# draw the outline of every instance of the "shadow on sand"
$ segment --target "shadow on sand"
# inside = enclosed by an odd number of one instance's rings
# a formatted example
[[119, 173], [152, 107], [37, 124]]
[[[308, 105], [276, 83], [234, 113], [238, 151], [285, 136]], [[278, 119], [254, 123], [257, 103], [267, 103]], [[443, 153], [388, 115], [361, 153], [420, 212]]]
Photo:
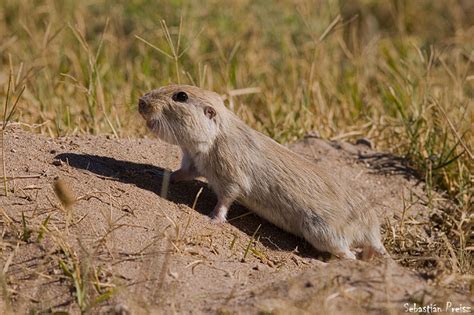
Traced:
[[[108, 157], [95, 155], [71, 153], [61, 153], [54, 158], [62, 161], [75, 168], [86, 170], [108, 179], [135, 185], [140, 188], [148, 190], [162, 196], [162, 184], [165, 172], [169, 170], [153, 165], [120, 160]], [[327, 259], [330, 255], [318, 252], [308, 243], [302, 239], [287, 233], [253, 214], [238, 218], [249, 211], [240, 205], [233, 205], [229, 213], [228, 222], [248, 235], [252, 235], [261, 224], [258, 234], [263, 245], [271, 249], [278, 250], [293, 251], [297, 246], [298, 250], [297, 255], [304, 257], [322, 258]], [[167, 194], [167, 199], [178, 204], [184, 204], [191, 207], [197, 194], [202, 187], [203, 190], [194, 209], [205, 216], [210, 213], [217, 201], [215, 194], [208, 188], [206, 183], [198, 180], [170, 184]]]

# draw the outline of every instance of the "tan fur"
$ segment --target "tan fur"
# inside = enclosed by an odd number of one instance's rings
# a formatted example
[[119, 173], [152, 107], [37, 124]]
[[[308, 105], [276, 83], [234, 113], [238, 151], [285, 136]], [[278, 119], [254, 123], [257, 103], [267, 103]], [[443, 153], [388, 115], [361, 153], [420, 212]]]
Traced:
[[[356, 258], [349, 248], [358, 247], [381, 254], [387, 253], [380, 239], [379, 224], [376, 214], [372, 208], [366, 207], [364, 198], [340, 179], [336, 178], [316, 164], [312, 163], [266, 136], [250, 128], [229, 110], [225, 106], [221, 98], [216, 93], [185, 85], [170, 85], [147, 93], [139, 101], [139, 111], [146, 121], [149, 128], [163, 140], [181, 147], [183, 156], [181, 168], [173, 173], [171, 177], [172, 181], [190, 180], [198, 176], [204, 176], [218, 197], [218, 202], [211, 215], [213, 222], [224, 222], [229, 206], [236, 200], [270, 222], [291, 233], [303, 237], [318, 250], [327, 251], [341, 258]], [[179, 92], [185, 92], [188, 98], [185, 102], [174, 101], [172, 96]]]

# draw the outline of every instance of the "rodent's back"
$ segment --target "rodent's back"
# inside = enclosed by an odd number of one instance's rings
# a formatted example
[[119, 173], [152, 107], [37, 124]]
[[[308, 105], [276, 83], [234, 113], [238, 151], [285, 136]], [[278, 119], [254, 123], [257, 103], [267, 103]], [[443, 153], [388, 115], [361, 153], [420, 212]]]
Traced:
[[216, 140], [215, 147], [210, 153], [209, 160], [211, 164], [206, 172], [211, 186], [216, 190], [222, 189], [226, 184], [237, 181], [242, 189], [243, 195], [237, 200], [266, 219], [290, 232], [298, 234], [304, 224], [308, 224], [308, 220], [322, 229], [332, 228], [344, 232], [348, 229], [352, 230], [351, 225], [365, 225], [375, 223], [376, 218], [371, 210], [364, 206], [363, 198], [355, 191], [350, 189], [341, 181], [336, 179], [324, 169], [300, 156], [266, 136], [250, 128], [235, 117], [226, 123], [227, 128]]

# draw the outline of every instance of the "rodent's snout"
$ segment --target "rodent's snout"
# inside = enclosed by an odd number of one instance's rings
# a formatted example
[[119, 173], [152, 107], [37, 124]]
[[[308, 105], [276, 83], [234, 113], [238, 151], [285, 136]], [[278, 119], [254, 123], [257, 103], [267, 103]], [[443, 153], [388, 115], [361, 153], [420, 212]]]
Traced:
[[142, 98], [139, 98], [138, 105], [138, 107], [139, 113], [143, 115], [147, 113], [149, 109], [149, 105], [147, 101]]

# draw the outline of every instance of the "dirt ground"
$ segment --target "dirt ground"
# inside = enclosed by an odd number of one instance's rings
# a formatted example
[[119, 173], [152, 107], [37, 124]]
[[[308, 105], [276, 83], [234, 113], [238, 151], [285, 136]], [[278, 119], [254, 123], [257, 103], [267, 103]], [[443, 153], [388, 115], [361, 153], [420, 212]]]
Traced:
[[289, 146], [295, 151], [334, 171], [341, 180], [353, 181], [355, 187], [365, 194], [382, 218], [385, 244], [393, 259], [378, 259], [368, 262], [339, 260], [317, 252], [306, 242], [284, 232], [238, 206], [232, 208], [228, 223], [220, 225], [211, 224], [207, 216], [217, 201], [203, 180], [166, 186], [167, 172], [178, 167], [180, 154], [178, 148], [153, 139], [114, 139], [104, 136], [77, 136], [54, 139], [24, 131], [17, 127], [10, 127], [4, 135], [5, 168], [8, 178], [8, 197], [3, 191], [0, 200], [0, 225], [2, 233], [0, 264], [2, 270], [0, 312], [24, 313], [64, 311], [74, 314], [82, 312], [120, 314], [190, 313], [197, 314], [393, 314], [402, 313], [409, 307], [435, 304], [445, 310], [446, 304], [472, 306], [473, 298], [468, 289], [436, 285], [431, 279], [429, 268], [421, 270], [405, 267], [399, 262], [423, 258], [408, 243], [401, 246], [397, 237], [427, 233], [422, 224], [428, 220], [423, 182], [397, 158], [373, 151], [363, 142], [356, 145], [311, 138]]

